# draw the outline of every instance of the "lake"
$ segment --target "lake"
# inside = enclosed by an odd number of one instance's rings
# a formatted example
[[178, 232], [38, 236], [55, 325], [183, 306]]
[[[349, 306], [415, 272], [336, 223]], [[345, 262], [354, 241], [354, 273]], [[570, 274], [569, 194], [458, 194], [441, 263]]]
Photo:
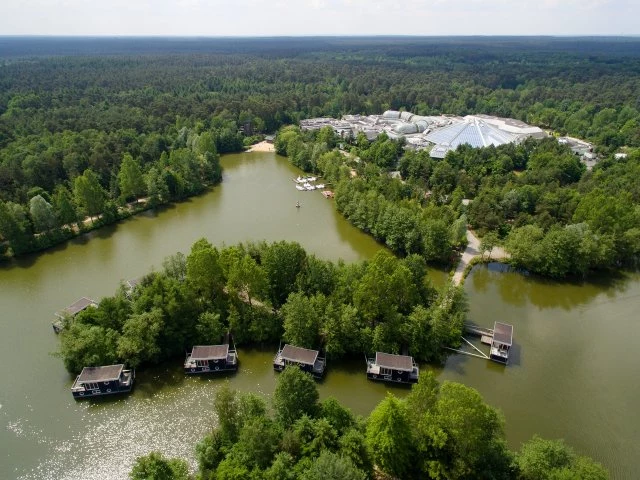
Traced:
[[[135, 457], [153, 450], [193, 460], [193, 446], [215, 423], [211, 408], [213, 395], [225, 379], [184, 377], [180, 360], [139, 372], [134, 392], [127, 397], [76, 402], [70, 394], [71, 379], [60, 360], [52, 355], [59, 343], [50, 326], [54, 313], [84, 295], [96, 299], [113, 294], [120, 282], [160, 268], [163, 259], [179, 250], [187, 254], [192, 243], [202, 236], [219, 245], [255, 240], [287, 240], [299, 242], [306, 250], [323, 258], [351, 262], [369, 258], [383, 246], [350, 225], [319, 192], [298, 192], [292, 181], [300, 172], [273, 153], [247, 153], [223, 156], [224, 181], [202, 196], [98, 230], [64, 245], [0, 268], [0, 425], [0, 478], [41, 479], [126, 478]], [[471, 321], [491, 327], [496, 319], [515, 325], [513, 362], [507, 368], [473, 357], [451, 356], [444, 367], [436, 369], [440, 380], [456, 380], [478, 389], [487, 402], [505, 412], [508, 440], [513, 449], [536, 433], [549, 438], [563, 437], [580, 452], [595, 457], [611, 470], [613, 478], [633, 478], [640, 467], [640, 420], [635, 413], [640, 386], [635, 344], [640, 332], [637, 312], [640, 308], [640, 277], [624, 276], [584, 284], [554, 283], [505, 271], [498, 265], [476, 267], [466, 282]], [[365, 380], [363, 360], [329, 365], [325, 380], [318, 385], [322, 398], [332, 394], [359, 414], [367, 415], [389, 390], [403, 397], [408, 391]], [[270, 367], [274, 349], [239, 349], [240, 371], [227, 379], [235, 389], [272, 394], [277, 376]], [[434, 284], [446, 282], [446, 273], [432, 270]]]

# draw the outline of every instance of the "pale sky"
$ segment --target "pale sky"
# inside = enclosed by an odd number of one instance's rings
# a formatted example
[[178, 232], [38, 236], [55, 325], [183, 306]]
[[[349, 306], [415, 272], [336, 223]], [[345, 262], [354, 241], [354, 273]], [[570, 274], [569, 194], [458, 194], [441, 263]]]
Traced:
[[298, 0], [294, 1], [276, 0], [267, 1], [257, 0], [0, 0], [0, 35], [151, 35], [174, 36], [271, 36], [294, 35], [640, 35], [640, 0]]

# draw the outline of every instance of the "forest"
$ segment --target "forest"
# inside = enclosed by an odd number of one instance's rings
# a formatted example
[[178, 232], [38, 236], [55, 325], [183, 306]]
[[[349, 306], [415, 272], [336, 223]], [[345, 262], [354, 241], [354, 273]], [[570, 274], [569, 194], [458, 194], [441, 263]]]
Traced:
[[218, 344], [228, 331], [237, 345], [276, 344], [282, 339], [297, 346], [324, 350], [329, 361], [380, 351], [399, 353], [408, 349], [418, 359], [437, 363], [446, 357], [442, 347], [459, 344], [467, 307], [462, 289], [450, 285], [438, 291], [430, 282], [424, 259], [416, 254], [400, 259], [385, 251], [380, 251], [369, 261], [351, 264], [327, 262], [309, 254], [298, 244], [284, 241], [273, 243], [241, 244], [219, 249], [203, 238], [193, 245], [188, 256], [178, 253], [164, 260], [162, 271], [149, 273], [132, 292], [121, 286], [114, 296], [102, 298], [97, 308], [90, 308], [64, 321], [59, 354], [70, 374], [78, 374], [84, 366], [124, 363], [137, 368], [179, 358], [194, 345]]
[[[640, 150], [632, 151], [624, 158], [607, 157], [589, 171], [569, 149], [552, 138], [478, 149], [463, 145], [440, 160], [431, 158], [427, 150], [417, 151], [403, 148], [402, 142], [391, 140], [384, 133], [370, 143], [363, 134], [349, 142], [337, 138], [329, 126], [315, 132], [302, 132], [298, 127], [284, 127], [278, 134], [276, 149], [300, 169], [320, 174], [334, 184], [336, 207], [352, 224], [372, 235], [399, 255], [418, 254], [430, 262], [446, 264], [456, 260], [455, 254], [465, 243], [466, 225], [470, 226], [490, 243], [502, 243], [511, 256], [512, 266], [553, 278], [582, 278], [600, 270], [637, 267], [640, 263], [640, 189], [637, 180], [640, 170]], [[396, 169], [401, 178], [393, 178], [389, 171]], [[335, 147], [340, 142], [344, 150], [338, 152]]]
[[[420, 114], [457, 114], [482, 113], [517, 118], [545, 128], [591, 140], [605, 158], [622, 147], [634, 149], [640, 146], [640, 41], [632, 38], [426, 38], [412, 37], [269, 39], [91, 39], [0, 38], [0, 238], [0, 256], [4, 258], [45, 248], [97, 224], [113, 222], [140, 208], [178, 200], [197, 193], [219, 180], [216, 155], [239, 150], [259, 137], [307, 117], [381, 113], [387, 109], [403, 109]], [[506, 219], [498, 229], [504, 239], [512, 215], [537, 215], [533, 202], [527, 202], [524, 211], [497, 212]], [[463, 194], [493, 199], [485, 179], [483, 185], [462, 185]], [[536, 270], [555, 276], [580, 272], [581, 266], [570, 266], [554, 273], [542, 264]], [[561, 193], [578, 172], [569, 172], [567, 179], [537, 178], [537, 183], [558, 181]], [[604, 256], [597, 264], [618, 263], [625, 247], [615, 245], [618, 255]], [[540, 230], [523, 232], [536, 240], [548, 233], [550, 220]], [[621, 229], [603, 234], [621, 236]], [[519, 157], [512, 157], [511, 161], [517, 170]], [[460, 159], [451, 167], [463, 170]], [[137, 180], [128, 183], [123, 178], [133, 175]], [[620, 209], [628, 206], [629, 201], [622, 199]]]
[[130, 473], [131, 480], [187, 480], [191, 478], [202, 480], [353, 480], [379, 479], [520, 480], [607, 480], [608, 472], [592, 459], [578, 455], [561, 440], [548, 440], [535, 436], [514, 452], [507, 448], [504, 431], [504, 419], [500, 412], [485, 403], [477, 391], [461, 384], [447, 381], [440, 384], [431, 372], [421, 374], [420, 380], [404, 400], [389, 393], [366, 418], [356, 416], [332, 397], [320, 401], [315, 381], [296, 367], [288, 367], [279, 376], [270, 405], [259, 395], [234, 391], [226, 384], [217, 391], [212, 404], [219, 424], [195, 446], [198, 469], [196, 475], [190, 475], [186, 461], [178, 458], [166, 458], [156, 451], [137, 458]]

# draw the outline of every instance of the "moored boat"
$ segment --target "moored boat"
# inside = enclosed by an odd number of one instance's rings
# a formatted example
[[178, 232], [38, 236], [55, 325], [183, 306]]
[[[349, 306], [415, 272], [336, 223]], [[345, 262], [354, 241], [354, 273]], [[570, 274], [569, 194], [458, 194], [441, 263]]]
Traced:
[[297, 366], [302, 370], [309, 373], [316, 378], [319, 379], [323, 377], [326, 365], [326, 359], [319, 356], [319, 351], [308, 349], [286, 344], [283, 348], [278, 351], [274, 358], [273, 366], [275, 371], [282, 371], [288, 366]]
[[184, 365], [184, 370], [186, 374], [203, 373], [210, 373], [236, 371], [238, 367], [238, 357], [235, 348], [231, 349], [227, 343], [222, 345], [216, 345], [194, 346], [191, 353], [187, 354]]
[[81, 373], [76, 378], [71, 389], [73, 397], [77, 399], [124, 393], [131, 391], [135, 377], [135, 370], [125, 370], [123, 364], [116, 365], [89, 367], [84, 367]]
[[367, 359], [367, 377], [372, 380], [384, 381], [395, 383], [417, 383], [419, 378], [419, 368], [411, 356], [391, 354], [380, 352], [376, 352], [375, 358], [371, 358]]

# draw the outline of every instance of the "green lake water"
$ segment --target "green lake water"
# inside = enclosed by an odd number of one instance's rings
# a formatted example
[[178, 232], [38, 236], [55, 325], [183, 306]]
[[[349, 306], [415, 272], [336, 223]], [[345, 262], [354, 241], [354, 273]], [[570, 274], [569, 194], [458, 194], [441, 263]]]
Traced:
[[[84, 295], [97, 299], [113, 293], [120, 281], [137, 277], [161, 265], [163, 258], [178, 251], [187, 252], [194, 241], [203, 236], [218, 245], [254, 240], [293, 240], [323, 258], [350, 262], [369, 258], [382, 247], [345, 221], [319, 192], [297, 192], [291, 179], [300, 173], [272, 152], [224, 156], [224, 182], [204, 195], [154, 213], [147, 213], [92, 233], [59, 247], [0, 269], [0, 479], [87, 479], [126, 478], [135, 457], [156, 450], [193, 461], [193, 445], [216, 423], [211, 410], [212, 396], [225, 379], [184, 377], [180, 360], [138, 372], [134, 393], [126, 397], [75, 402], [69, 391], [71, 380], [59, 359], [52, 356], [58, 341], [51, 329], [52, 314]], [[640, 371], [635, 347], [640, 338], [640, 277], [632, 276], [576, 285], [537, 280], [493, 266], [476, 268], [466, 282], [471, 320], [490, 327], [496, 319], [514, 324], [515, 344], [512, 364], [506, 368], [473, 357], [453, 356], [437, 372], [441, 380], [456, 380], [478, 389], [488, 403], [504, 411], [509, 444], [514, 448], [536, 433], [552, 438], [563, 437], [580, 452], [592, 456], [610, 468], [613, 478], [633, 478], [640, 467], [640, 419], [636, 414], [640, 388]], [[319, 389], [322, 397], [333, 395], [360, 414], [368, 414], [388, 390], [402, 396], [408, 391], [365, 380], [363, 360], [331, 365]], [[240, 372], [227, 378], [235, 389], [272, 394], [277, 376], [271, 366], [274, 349], [239, 350]], [[442, 285], [447, 275], [434, 269], [433, 282]]]

